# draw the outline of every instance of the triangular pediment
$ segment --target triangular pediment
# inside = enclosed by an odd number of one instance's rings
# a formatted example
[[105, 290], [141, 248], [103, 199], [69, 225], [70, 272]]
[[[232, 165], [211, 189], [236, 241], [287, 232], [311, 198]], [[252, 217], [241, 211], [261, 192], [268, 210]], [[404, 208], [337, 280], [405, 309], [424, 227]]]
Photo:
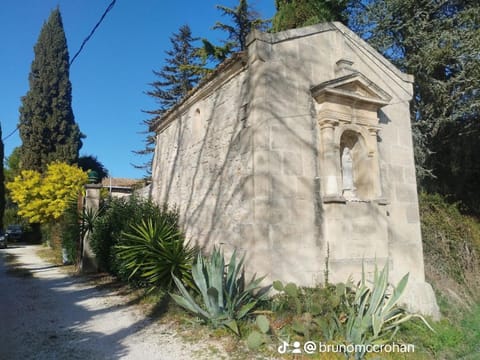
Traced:
[[344, 76], [324, 82], [312, 88], [311, 92], [314, 98], [319, 102], [324, 102], [327, 95], [333, 95], [338, 97], [349, 98], [356, 101], [375, 104], [382, 106], [386, 105], [391, 101], [391, 96], [372, 81], [358, 71]]

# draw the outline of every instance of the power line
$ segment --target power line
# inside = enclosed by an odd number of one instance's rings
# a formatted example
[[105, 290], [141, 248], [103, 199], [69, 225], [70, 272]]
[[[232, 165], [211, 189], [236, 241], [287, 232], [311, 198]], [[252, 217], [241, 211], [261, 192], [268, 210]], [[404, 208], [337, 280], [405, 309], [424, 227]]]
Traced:
[[70, 66], [71, 65], [77, 57], [81, 52], [86, 44], [90, 39], [102, 22], [106, 16], [112, 9], [114, 6], [117, 0], [113, 0], [106, 9], [99, 20], [93, 28], [89, 34], [84, 40], [81, 45], [79, 49], [76, 53], [72, 58], [70, 62]]
[[19, 128], [19, 125], [17, 125], [17, 127], [10, 133], [3, 138], [2, 141], [5, 141], [6, 140], [14, 134], [15, 134], [16, 130], [17, 132]]
[[[103, 21], [107, 14], [111, 11], [114, 6], [116, 2], [116, 0], [112, 0], [112, 1], [108, 6], [102, 15], [89, 34], [83, 41], [79, 49], [72, 58], [69, 64], [71, 66], [74, 61], [79, 55], [82, 51], [87, 42], [88, 42], [95, 32], [100, 25]], [[18, 124], [15, 129], [2, 139], [3, 142], [12, 136], [19, 130], [20, 124]]]

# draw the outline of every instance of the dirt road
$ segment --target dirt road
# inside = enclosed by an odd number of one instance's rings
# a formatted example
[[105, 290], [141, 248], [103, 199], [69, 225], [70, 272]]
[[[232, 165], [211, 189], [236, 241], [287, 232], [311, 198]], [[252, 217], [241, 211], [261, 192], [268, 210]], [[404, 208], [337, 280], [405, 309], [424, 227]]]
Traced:
[[[142, 359], [186, 359], [213, 358], [203, 351], [204, 344], [186, 344], [177, 335], [171, 326], [145, 317], [139, 308], [127, 305], [127, 299], [112, 290], [100, 290], [91, 283], [80, 277], [69, 276], [56, 267], [41, 260], [36, 254], [38, 246], [18, 246], [0, 251], [0, 359], [33, 359], [37, 360], [50, 359]], [[5, 264], [6, 257], [13, 257], [22, 267], [14, 269]]]

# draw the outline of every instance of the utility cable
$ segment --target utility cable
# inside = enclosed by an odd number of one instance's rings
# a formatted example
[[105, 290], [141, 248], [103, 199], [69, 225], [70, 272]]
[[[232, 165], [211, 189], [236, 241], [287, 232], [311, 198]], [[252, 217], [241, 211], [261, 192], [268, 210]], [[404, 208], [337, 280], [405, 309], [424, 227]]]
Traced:
[[112, 9], [114, 6], [117, 0], [113, 0], [106, 9], [99, 20], [93, 28], [89, 34], [83, 41], [79, 49], [72, 58], [70, 62], [70, 66], [72, 64], [77, 57], [81, 52], [86, 44], [90, 39], [93, 35], [102, 22], [106, 16]]
[[[116, 0], [112, 0], [112, 1], [108, 6], [102, 15], [89, 34], [83, 41], [79, 49], [72, 58], [69, 64], [71, 66], [74, 61], [78, 56], [81, 52], [86, 44], [90, 39], [103, 21], [107, 14], [111, 11], [114, 6], [116, 2]], [[3, 138], [2, 141], [6, 140], [12, 136], [19, 130], [20, 124], [18, 124], [15, 129]]]

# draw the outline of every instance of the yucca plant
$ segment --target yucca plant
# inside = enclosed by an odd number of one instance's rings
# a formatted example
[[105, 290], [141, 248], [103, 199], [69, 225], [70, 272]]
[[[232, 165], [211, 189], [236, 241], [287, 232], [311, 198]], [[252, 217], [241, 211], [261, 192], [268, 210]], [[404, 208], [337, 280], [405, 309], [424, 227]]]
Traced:
[[169, 289], [173, 288], [173, 275], [187, 283], [191, 283], [191, 267], [196, 251], [184, 241], [184, 236], [177, 226], [166, 218], [154, 219], [149, 218], [131, 226], [131, 232], [124, 233], [120, 244], [116, 246], [116, 255], [121, 262], [123, 267], [127, 270], [129, 279], [135, 278], [145, 282], [152, 290], [157, 287], [163, 287]]
[[[415, 317], [420, 318], [426, 325], [429, 329], [433, 330], [427, 322], [421, 315], [408, 313], [407, 311], [398, 305], [399, 300], [405, 289], [408, 282], [408, 273], [400, 280], [396, 287], [389, 284], [388, 279], [388, 264], [379, 272], [375, 264], [374, 276], [372, 285], [368, 286], [366, 281], [364, 268], [362, 264], [362, 277], [355, 290], [355, 296], [353, 302], [348, 302], [348, 297], [344, 297], [347, 301], [346, 306], [347, 310], [347, 314], [342, 314], [342, 317], [346, 316], [346, 320], [336, 319], [337, 326], [339, 331], [344, 338], [347, 344], [360, 345], [369, 345], [384, 344], [393, 339], [401, 324]], [[354, 354], [356, 360], [363, 359], [366, 353], [361, 351]], [[346, 358], [351, 358], [352, 354], [346, 353]]]
[[244, 264], [244, 255], [238, 262], [235, 251], [226, 267], [223, 252], [214, 248], [210, 258], [204, 258], [199, 252], [196, 263], [192, 266], [192, 277], [201, 297], [203, 304], [199, 305], [187, 290], [184, 284], [177, 276], [173, 277], [181, 295], [171, 294], [176, 303], [194, 314], [203, 321], [211, 324], [215, 327], [225, 326], [239, 336], [237, 321], [247, 316], [261, 300], [265, 299], [269, 288], [260, 288], [260, 284], [264, 277], [256, 279], [255, 274], [249, 282], [245, 281]]

